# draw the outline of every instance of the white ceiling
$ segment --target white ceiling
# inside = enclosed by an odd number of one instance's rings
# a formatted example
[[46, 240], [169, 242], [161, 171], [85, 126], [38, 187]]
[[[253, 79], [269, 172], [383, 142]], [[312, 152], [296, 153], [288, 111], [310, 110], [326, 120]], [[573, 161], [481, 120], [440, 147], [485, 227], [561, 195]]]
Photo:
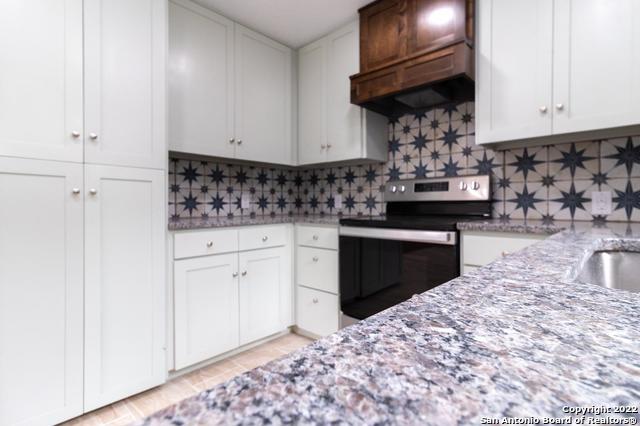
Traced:
[[259, 32], [292, 48], [298, 48], [357, 18], [357, 10], [373, 0], [194, 0], [199, 4], [243, 25]]

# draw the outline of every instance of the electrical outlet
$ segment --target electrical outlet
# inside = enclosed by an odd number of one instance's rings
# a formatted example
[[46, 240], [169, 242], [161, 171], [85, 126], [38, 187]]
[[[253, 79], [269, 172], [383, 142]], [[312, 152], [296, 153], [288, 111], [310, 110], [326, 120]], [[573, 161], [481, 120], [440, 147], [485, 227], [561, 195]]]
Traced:
[[248, 209], [250, 208], [251, 200], [251, 194], [247, 193], [242, 193], [241, 198], [241, 208], [244, 209]]
[[334, 197], [334, 206], [336, 210], [342, 210], [342, 195], [340, 194], [336, 194]]
[[611, 191], [593, 191], [592, 194], [592, 205], [591, 212], [593, 215], [604, 216], [608, 215], [612, 213], [612, 195]]

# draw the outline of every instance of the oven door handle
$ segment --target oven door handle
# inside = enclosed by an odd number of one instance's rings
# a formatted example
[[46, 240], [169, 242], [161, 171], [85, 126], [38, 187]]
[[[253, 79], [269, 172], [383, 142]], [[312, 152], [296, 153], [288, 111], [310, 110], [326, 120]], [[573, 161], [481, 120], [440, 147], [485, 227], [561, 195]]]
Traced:
[[417, 242], [446, 245], [457, 245], [457, 236], [456, 232], [437, 231], [409, 230], [403, 229], [372, 228], [364, 227], [357, 227], [339, 226], [339, 235], [344, 236], [373, 239]]

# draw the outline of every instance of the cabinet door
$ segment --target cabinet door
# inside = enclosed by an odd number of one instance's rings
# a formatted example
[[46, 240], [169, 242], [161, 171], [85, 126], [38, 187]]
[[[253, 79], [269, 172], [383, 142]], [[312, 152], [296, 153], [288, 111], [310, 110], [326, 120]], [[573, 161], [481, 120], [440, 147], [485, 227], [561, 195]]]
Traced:
[[297, 286], [297, 293], [296, 303], [297, 309], [297, 325], [300, 329], [318, 336], [323, 337], [338, 331], [340, 318], [338, 296], [321, 291], [300, 286]]
[[85, 159], [86, 163], [155, 168], [166, 168], [165, 68], [166, 46], [166, 2], [162, 0], [84, 0], [85, 60]]
[[166, 293], [164, 249], [166, 224], [165, 177], [163, 171], [105, 166], [85, 166], [85, 392], [85, 410], [88, 411], [162, 383], [166, 375], [164, 303]]
[[17, 1], [2, 1], [0, 8], [0, 87], [0, 155], [78, 162], [83, 162], [82, 134], [83, 130], [82, 103], [82, 0], [35, 0], [27, 2]]
[[169, 65], [168, 70], [169, 92], [169, 145], [171, 150], [206, 155], [233, 158], [235, 154], [234, 131], [234, 71], [233, 67], [234, 25], [232, 21], [185, 0], [172, 0], [169, 4]]
[[291, 164], [292, 146], [292, 111], [291, 107], [292, 85], [292, 55], [290, 49], [246, 28], [236, 24], [235, 50], [236, 82], [236, 157], [240, 159], [283, 164]]
[[362, 137], [362, 109], [350, 102], [350, 81], [349, 76], [358, 73], [359, 49], [359, 39], [358, 22], [354, 22], [348, 26], [330, 35], [327, 40], [328, 48], [328, 114], [328, 151], [327, 155], [329, 161], [337, 161], [360, 158], [363, 154]]
[[360, 11], [360, 28], [361, 32], [360, 45], [362, 52], [360, 59], [360, 71], [365, 72], [377, 68], [381, 68], [405, 57], [407, 50], [406, 0], [388, 0], [373, 3]]
[[298, 76], [299, 81], [298, 90], [298, 158], [300, 164], [309, 164], [326, 162], [327, 123], [327, 39], [323, 38], [301, 49], [298, 54], [299, 65]]
[[552, 56], [553, 0], [532, 1], [526, 0], [487, 0], [478, 3], [479, 34], [477, 48], [476, 100], [478, 104], [476, 126], [478, 143], [487, 143], [551, 135], [552, 117]]
[[78, 164], [32, 160], [0, 158], [0, 273], [0, 425], [37, 425], [54, 424], [81, 414], [83, 409], [82, 379], [83, 369], [83, 245], [83, 197], [81, 192], [74, 193], [73, 188], [82, 189], [82, 165]]
[[176, 369], [183, 368], [239, 347], [238, 263], [238, 253], [233, 253], [178, 261], [174, 262], [175, 310], [175, 343]]
[[612, 3], [595, 0], [556, 0], [555, 4], [554, 29], [554, 119], [553, 130], [555, 134], [599, 129], [636, 124], [640, 122], [640, 27], [636, 21], [640, 13], [640, 2], [633, 0], [622, 0]]
[[290, 249], [284, 247], [245, 252], [241, 252], [239, 261], [241, 274], [240, 279], [240, 345], [245, 344], [268, 336], [283, 330], [289, 325], [287, 320], [290, 316], [292, 302]]

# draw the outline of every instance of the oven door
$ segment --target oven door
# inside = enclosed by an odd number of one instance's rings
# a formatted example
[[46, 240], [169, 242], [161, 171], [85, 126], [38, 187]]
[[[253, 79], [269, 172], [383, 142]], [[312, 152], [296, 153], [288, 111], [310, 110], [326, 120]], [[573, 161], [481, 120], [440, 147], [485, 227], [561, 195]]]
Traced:
[[339, 254], [339, 272], [341, 309], [344, 316], [359, 320], [368, 317], [459, 276], [459, 249], [456, 232], [447, 232], [351, 227], [340, 227]]

